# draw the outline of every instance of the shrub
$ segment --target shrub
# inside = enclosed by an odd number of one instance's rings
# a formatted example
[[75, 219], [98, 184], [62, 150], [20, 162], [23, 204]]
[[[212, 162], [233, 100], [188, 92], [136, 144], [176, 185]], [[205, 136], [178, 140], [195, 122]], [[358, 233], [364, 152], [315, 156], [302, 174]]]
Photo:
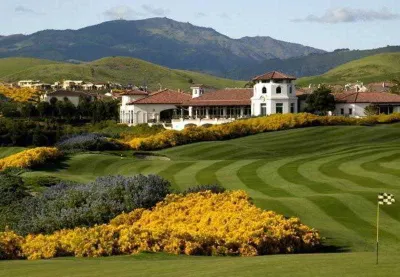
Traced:
[[222, 193], [226, 191], [226, 189], [222, 186], [219, 184], [207, 184], [205, 185], [200, 185], [192, 187], [189, 188], [184, 191], [183, 194], [195, 193], [199, 192], [210, 191], [213, 193]]
[[63, 138], [61, 141], [56, 144], [56, 147], [63, 151], [93, 151], [114, 150], [118, 150], [122, 148], [120, 144], [110, 140], [102, 135], [96, 134], [79, 134]]
[[170, 191], [170, 183], [161, 177], [154, 175], [145, 176], [141, 175], [131, 177], [113, 176], [100, 177], [93, 182], [88, 184], [74, 184], [62, 182], [43, 191], [43, 193], [23, 199], [20, 205], [21, 209], [20, 216], [17, 222], [10, 224], [14, 230], [21, 234], [34, 233], [48, 233], [65, 228], [73, 228], [79, 226], [91, 226], [108, 222], [109, 220], [123, 212], [129, 212], [137, 208], [150, 208], [163, 199]]
[[0, 206], [7, 206], [15, 202], [17, 202], [27, 196], [28, 194], [24, 185], [24, 183], [21, 177], [2, 173], [0, 171]]
[[244, 191], [233, 191], [217, 194], [207, 191], [183, 195], [169, 195], [164, 201], [160, 202], [151, 210], [140, 209], [116, 217], [109, 224], [101, 225], [90, 228], [77, 228], [70, 230], [61, 230], [49, 235], [28, 235], [22, 243], [23, 256], [29, 259], [51, 258], [61, 256], [94, 257], [121, 254], [132, 254], [145, 251], [192, 255], [231, 255], [250, 256], [283, 253], [294, 253], [315, 251], [320, 244], [319, 232], [303, 224], [296, 218], [288, 218], [270, 211], [261, 210], [253, 205]]
[[22, 258], [22, 250], [21, 248], [24, 241], [24, 238], [11, 231], [6, 230], [5, 232], [0, 232], [0, 260], [6, 260], [17, 259]]
[[134, 150], [156, 150], [181, 145], [204, 141], [226, 140], [266, 132], [312, 126], [349, 125], [374, 124], [400, 122], [400, 113], [388, 115], [383, 115], [360, 118], [353, 118], [338, 116], [320, 116], [304, 113], [298, 114], [278, 114], [265, 117], [260, 117], [234, 121], [230, 123], [220, 125], [216, 125], [207, 128], [203, 127], [188, 127], [181, 131], [168, 130], [145, 138], [137, 138], [121, 141]]
[[54, 160], [61, 156], [61, 153], [56, 148], [42, 147], [37, 148], [29, 149], [2, 159], [0, 159], [0, 172], [8, 168], [13, 167], [25, 168], [29, 168], [43, 164], [50, 160]]

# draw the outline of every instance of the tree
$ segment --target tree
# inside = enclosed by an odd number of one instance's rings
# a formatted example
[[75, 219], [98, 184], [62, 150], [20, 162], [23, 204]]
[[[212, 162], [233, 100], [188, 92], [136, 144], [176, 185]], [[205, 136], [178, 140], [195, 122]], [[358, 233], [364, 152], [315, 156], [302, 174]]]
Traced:
[[51, 115], [52, 111], [51, 110], [52, 107], [51, 106], [48, 102], [41, 102], [37, 105], [37, 109], [39, 113], [40, 117], [44, 117], [50, 115]]
[[377, 115], [379, 112], [379, 107], [375, 105], [371, 104], [369, 105], [368, 106], [364, 108], [364, 114], [368, 116]]
[[32, 140], [32, 144], [35, 146], [44, 146], [48, 145], [49, 142], [47, 137], [41, 130], [39, 125], [37, 125], [33, 133]]
[[392, 81], [395, 84], [390, 88], [389, 92], [390, 90], [390, 93], [396, 94], [400, 94], [400, 80], [396, 79]]
[[313, 91], [313, 93], [308, 96], [306, 100], [307, 108], [306, 106], [306, 111], [309, 112], [317, 114], [326, 115], [328, 111], [333, 111], [335, 108], [335, 99], [333, 95], [331, 93], [331, 89], [330, 89], [325, 86], [320, 86], [319, 88]]

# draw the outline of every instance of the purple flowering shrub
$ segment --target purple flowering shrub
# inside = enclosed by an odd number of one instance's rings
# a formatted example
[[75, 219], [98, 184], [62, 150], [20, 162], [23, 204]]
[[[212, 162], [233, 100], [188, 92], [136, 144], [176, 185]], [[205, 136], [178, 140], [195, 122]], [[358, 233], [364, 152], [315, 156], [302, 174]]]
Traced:
[[89, 133], [85, 134], [78, 134], [62, 138], [55, 146], [59, 149], [66, 152], [73, 151], [93, 151], [114, 150], [118, 150], [122, 148], [120, 144], [105, 137], [99, 134]]
[[113, 218], [124, 212], [129, 212], [138, 208], [151, 208], [158, 202], [164, 199], [166, 195], [170, 193], [170, 183], [166, 180], [156, 175], [137, 175], [132, 177], [116, 176], [107, 176], [97, 178], [94, 182], [87, 184], [75, 184], [63, 182], [48, 188], [43, 193], [33, 196], [24, 198], [15, 209], [18, 213], [18, 217], [10, 226], [12, 229], [21, 234], [36, 233], [49, 233], [66, 228], [72, 228], [80, 226], [91, 226], [108, 222]]

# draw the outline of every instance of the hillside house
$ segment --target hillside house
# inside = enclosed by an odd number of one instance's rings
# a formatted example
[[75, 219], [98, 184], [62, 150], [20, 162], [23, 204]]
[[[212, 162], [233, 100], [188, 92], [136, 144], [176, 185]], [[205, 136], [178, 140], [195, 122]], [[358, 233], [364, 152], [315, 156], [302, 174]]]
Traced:
[[78, 80], [66, 80], [62, 82], [61, 88], [64, 90], [81, 90], [84, 83], [84, 81]]
[[60, 90], [49, 93], [44, 94], [44, 101], [51, 103], [53, 97], [54, 98], [58, 100], [56, 101], [64, 101], [67, 99], [73, 104], [77, 107], [81, 98], [85, 98], [91, 101], [94, 99], [94, 96], [89, 94], [85, 92], [79, 91]]
[[40, 84], [40, 80], [21, 80], [17, 82], [17, 85], [22, 88], [34, 88], [34, 86]]

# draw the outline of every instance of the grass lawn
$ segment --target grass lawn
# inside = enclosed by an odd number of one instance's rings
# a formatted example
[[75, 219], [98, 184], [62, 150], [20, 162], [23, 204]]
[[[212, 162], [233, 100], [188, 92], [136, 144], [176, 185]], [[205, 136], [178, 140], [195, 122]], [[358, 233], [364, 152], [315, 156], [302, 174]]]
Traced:
[[230, 189], [245, 189], [259, 207], [274, 210], [288, 216], [298, 216], [305, 223], [320, 230], [326, 244], [342, 251], [352, 251], [350, 253], [256, 257], [252, 258], [176, 257], [161, 255], [145, 255], [137, 257], [116, 257], [100, 259], [60, 259], [34, 262], [24, 261], [2, 262], [0, 266], [7, 268], [4, 272], [13, 276], [107, 276], [112, 274], [116, 276], [147, 276], [151, 275], [166, 276], [230, 276], [234, 275], [257, 276], [269, 273], [281, 276], [319, 276], [323, 274], [329, 276], [376, 276], [392, 274], [396, 275], [400, 268], [400, 259], [397, 254], [400, 249], [400, 204], [381, 208], [381, 236], [382, 264], [377, 268], [374, 264], [376, 201], [378, 192], [394, 193], [400, 199], [400, 124], [370, 126], [355, 126], [315, 127], [267, 133], [228, 141], [197, 143], [156, 152], [170, 158], [170, 160], [141, 160], [130, 156], [130, 151], [122, 160], [119, 156], [102, 153], [88, 153], [75, 155], [60, 163], [25, 174], [30, 175], [50, 175], [81, 182], [88, 182], [99, 176], [113, 174], [131, 175], [156, 173], [163, 176], [171, 181], [175, 189], [183, 189], [194, 185], [217, 182]]
[[19, 147], [0, 147], [0, 159], [17, 153], [20, 152], [21, 152], [27, 148]]
[[375, 257], [373, 253], [344, 253], [340, 254], [289, 255], [266, 256], [245, 258], [238, 257], [234, 258], [228, 257], [202, 257], [174, 256], [159, 254], [143, 254], [136, 256], [129, 256], [83, 259], [69, 258], [35, 261], [22, 261], [0, 262], [0, 275], [6, 277], [24, 276], [37, 277], [67, 276], [71, 277], [108, 276], [158, 276], [225, 276], [229, 277], [234, 276], [302, 276], [306, 277], [313, 276], [347, 276], [397, 276], [400, 269], [399, 258], [394, 255], [385, 254], [381, 256], [381, 263], [377, 266], [375, 262]]

